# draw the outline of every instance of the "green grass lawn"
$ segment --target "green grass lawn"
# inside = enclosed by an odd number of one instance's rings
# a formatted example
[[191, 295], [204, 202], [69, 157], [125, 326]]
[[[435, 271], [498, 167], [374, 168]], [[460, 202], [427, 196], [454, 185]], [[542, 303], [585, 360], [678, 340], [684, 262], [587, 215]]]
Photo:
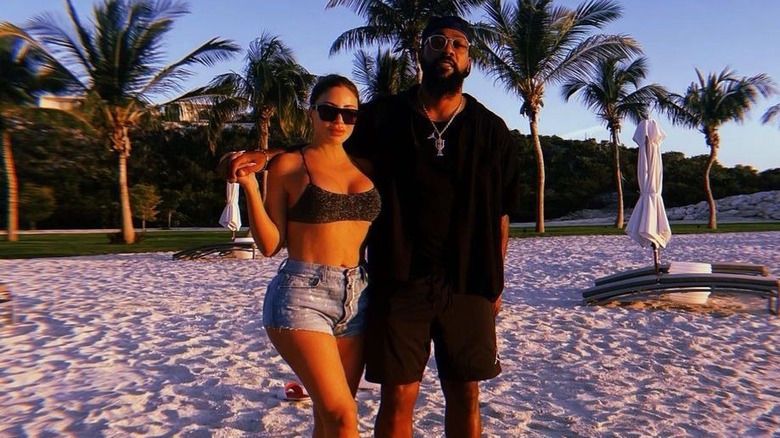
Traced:
[[[624, 229], [618, 229], [611, 225], [554, 226], [546, 226], [544, 235], [534, 232], [534, 225], [526, 227], [512, 227], [510, 230], [510, 237], [522, 238], [526, 237], [584, 235], [621, 235], [625, 234]], [[717, 230], [713, 231], [708, 229], [706, 224], [680, 223], [675, 223], [671, 224], [672, 234], [720, 233], [737, 232], [780, 231], [780, 222], [743, 222], [739, 223], [719, 223]]]
[[[172, 252], [207, 244], [229, 242], [232, 233], [227, 230], [155, 230], [144, 233], [140, 242], [130, 245], [110, 243], [109, 232], [102, 233], [20, 234], [18, 242], [8, 242], [4, 236], [0, 236], [0, 258], [7, 259], [88, 255], [123, 253]], [[510, 236], [516, 238], [582, 235], [621, 235], [625, 232], [610, 225], [590, 225], [586, 226], [547, 226], [545, 235], [534, 233], [534, 227], [511, 227]], [[729, 223], [719, 224], [716, 233], [737, 232], [780, 231], [780, 221], [769, 223]], [[710, 233], [705, 224], [672, 224], [672, 234]]]
[[211, 243], [224, 243], [230, 241], [232, 234], [229, 230], [219, 231], [202, 231], [163, 230], [142, 233], [140, 242], [130, 245], [111, 243], [108, 232], [103, 233], [21, 234], [17, 242], [0, 241], [0, 258], [28, 258], [125, 253], [135, 253], [177, 251]]

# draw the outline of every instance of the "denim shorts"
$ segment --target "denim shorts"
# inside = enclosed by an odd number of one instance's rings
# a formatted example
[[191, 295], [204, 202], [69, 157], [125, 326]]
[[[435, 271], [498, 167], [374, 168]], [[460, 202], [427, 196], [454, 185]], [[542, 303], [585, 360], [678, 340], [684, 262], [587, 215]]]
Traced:
[[365, 328], [365, 316], [368, 296], [364, 291], [368, 283], [366, 271], [362, 266], [351, 268], [335, 267], [287, 259], [280, 265], [278, 273], [268, 286], [263, 305], [263, 323], [266, 328], [278, 328], [294, 330], [305, 330], [331, 334], [337, 337], [353, 336], [362, 333]]

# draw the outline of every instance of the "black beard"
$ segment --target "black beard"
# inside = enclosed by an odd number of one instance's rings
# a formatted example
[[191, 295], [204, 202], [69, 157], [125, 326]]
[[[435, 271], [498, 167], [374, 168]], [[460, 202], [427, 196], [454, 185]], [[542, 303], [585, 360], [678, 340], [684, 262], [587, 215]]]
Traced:
[[455, 67], [452, 74], [446, 77], [439, 76], [437, 65], [440, 59], [437, 59], [429, 63], [422, 63], [421, 67], [423, 72], [422, 85], [425, 89], [432, 97], [439, 98], [456, 93], [461, 89], [465, 79], [470, 74], [470, 66], [462, 71]]

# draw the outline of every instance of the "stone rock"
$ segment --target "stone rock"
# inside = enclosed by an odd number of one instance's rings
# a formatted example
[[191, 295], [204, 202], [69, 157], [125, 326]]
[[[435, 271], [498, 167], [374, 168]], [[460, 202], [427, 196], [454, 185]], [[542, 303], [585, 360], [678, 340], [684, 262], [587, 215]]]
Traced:
[[[761, 220], [775, 220], [780, 219], [780, 191], [769, 191], [750, 194], [732, 196], [716, 200], [716, 208], [718, 217], [727, 218], [739, 218]], [[707, 220], [709, 216], [709, 208], [706, 201], [702, 201], [697, 204], [667, 209], [667, 217], [671, 220]]]
[[[716, 200], [717, 214], [719, 218], [758, 220], [780, 220], [780, 190], [732, 196]], [[702, 201], [696, 204], [684, 206], [667, 208], [667, 216], [670, 221], [700, 221], [709, 219], [709, 208], [706, 201]], [[613, 209], [588, 209], [571, 213], [558, 220], [596, 219], [614, 219], [617, 212]], [[624, 215], [627, 221], [632, 211], [629, 207]]]

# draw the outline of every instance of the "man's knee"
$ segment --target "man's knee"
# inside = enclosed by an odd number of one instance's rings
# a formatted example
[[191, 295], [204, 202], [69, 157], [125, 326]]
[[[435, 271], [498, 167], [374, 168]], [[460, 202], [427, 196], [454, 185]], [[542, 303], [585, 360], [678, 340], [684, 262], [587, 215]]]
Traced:
[[419, 388], [419, 381], [414, 383], [399, 385], [382, 385], [381, 390], [381, 401], [382, 407], [399, 414], [408, 413], [412, 412], [418, 396]]
[[460, 382], [443, 379], [441, 382], [445, 399], [448, 405], [458, 405], [466, 407], [472, 406], [478, 404], [479, 398], [479, 385], [477, 381], [464, 382]]

